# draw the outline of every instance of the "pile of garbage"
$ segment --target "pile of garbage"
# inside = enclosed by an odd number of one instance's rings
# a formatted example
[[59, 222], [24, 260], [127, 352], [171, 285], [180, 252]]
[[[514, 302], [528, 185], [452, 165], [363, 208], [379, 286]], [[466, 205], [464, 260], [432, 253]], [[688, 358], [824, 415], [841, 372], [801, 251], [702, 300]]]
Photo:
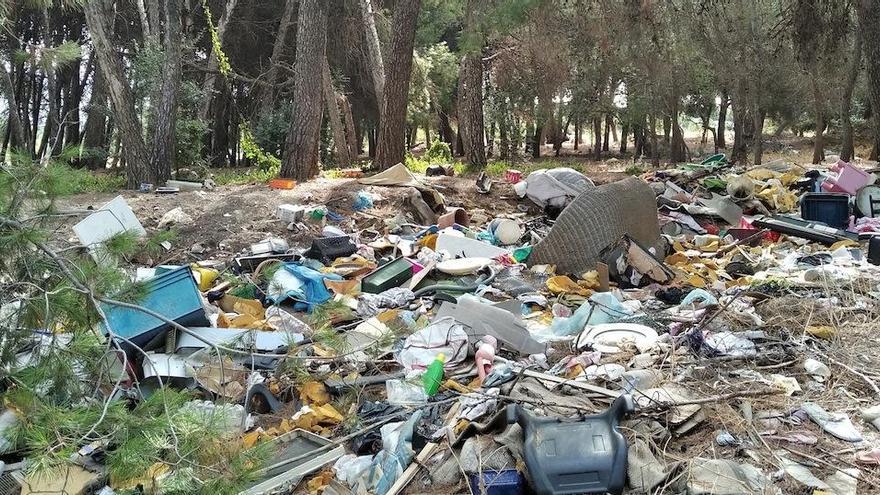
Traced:
[[[482, 175], [473, 193], [517, 196], [524, 208], [490, 219], [448, 203], [429, 178], [416, 176], [401, 165], [359, 181], [365, 188], [352, 199], [356, 211], [369, 212], [380, 189], [401, 186], [412, 190], [394, 218], [383, 218], [384, 230], [344, 231], [318, 205], [282, 205], [274, 214], [279, 223], [316, 226], [321, 232], [307, 249], [292, 249], [284, 239], [270, 238], [231, 259], [138, 269], [134, 276], [146, 283], [148, 293], [132, 306], [106, 305], [102, 331], [118, 345], [125, 387], [146, 397], [163, 387], [191, 390], [199, 397], [184, 406], [222, 419], [231, 439], [249, 448], [271, 446], [272, 458], [241, 493], [397, 494], [402, 493], [677, 493], [698, 494], [875, 492], [880, 486], [880, 373], [872, 346], [880, 287], [880, 190], [873, 172], [843, 161], [810, 169], [780, 162], [744, 169], [719, 156], [599, 186], [574, 169], [510, 171], [497, 183]], [[145, 231], [123, 199], [116, 198], [74, 228], [98, 260], [102, 242], [119, 231]], [[172, 467], [143, 475], [158, 494]], [[106, 495], [124, 488], [93, 474], [89, 481]], [[9, 410], [0, 418], [15, 422]]]

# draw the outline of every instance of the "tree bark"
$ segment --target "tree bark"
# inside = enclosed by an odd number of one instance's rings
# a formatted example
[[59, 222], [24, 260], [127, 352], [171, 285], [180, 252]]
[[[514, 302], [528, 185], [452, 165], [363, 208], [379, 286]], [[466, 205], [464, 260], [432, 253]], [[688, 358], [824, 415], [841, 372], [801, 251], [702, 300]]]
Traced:
[[763, 131], [765, 116], [765, 111], [757, 107], [753, 112], [755, 134], [754, 143], [754, 165], [759, 165], [762, 163], [763, 143]]
[[287, 36], [290, 27], [293, 22], [293, 17], [299, 0], [286, 0], [285, 5], [273, 46], [273, 50], [270, 60], [270, 65], [266, 75], [267, 86], [264, 92], [261, 108], [262, 114], [267, 115], [274, 110], [275, 88], [278, 78], [279, 65], [287, 42]]
[[90, 99], [86, 111], [86, 120], [82, 142], [84, 156], [81, 161], [88, 169], [93, 170], [106, 167], [108, 136], [105, 131], [108, 114], [107, 109], [107, 89], [103, 71], [97, 70], [94, 74]]
[[593, 149], [594, 153], [594, 160], [599, 161], [602, 157], [601, 153], [602, 151], [602, 120], [600, 116], [595, 116], [593, 119], [593, 123], [594, 145]]
[[716, 135], [716, 147], [722, 149], [726, 148], [726, 127], [727, 113], [730, 102], [727, 92], [723, 92], [720, 99], [719, 112]]
[[671, 140], [672, 120], [669, 116], [665, 116], [662, 118], [663, 132], [663, 141], [667, 146], [671, 144]]
[[379, 134], [375, 165], [382, 169], [388, 168], [405, 160], [404, 134], [406, 123], [406, 114], [413, 58], [413, 48], [421, 0], [399, 0], [396, 6], [392, 24], [392, 35], [389, 68], [386, 72], [386, 78], [383, 96], [382, 111], [380, 115]]
[[163, 75], [152, 138], [152, 143], [150, 163], [156, 178], [156, 183], [162, 183], [171, 178], [172, 165], [176, 157], [176, 129], [179, 88], [181, 79], [182, 63], [181, 56], [182, 46], [181, 33], [182, 25], [181, 20], [180, 3], [176, 0], [164, 0], [165, 28], [163, 38], [165, 60], [163, 67]]
[[[383, 110], [384, 95], [386, 80], [386, 73], [378, 33], [376, 27], [371, 0], [358, 0], [359, 7], [361, 15], [366, 43], [366, 52], [372, 81], [381, 122], [381, 114]], [[396, 56], [392, 52], [392, 57]]]
[[575, 117], [574, 124], [574, 137], [573, 150], [577, 151], [579, 148], [581, 137], [580, 119]]
[[339, 94], [337, 96], [337, 102], [342, 113], [349, 152], [350, 159], [354, 160], [358, 157], [360, 152], [359, 143], [359, 137], [357, 133], [351, 105], [345, 95]]
[[441, 109], [438, 112], [438, 130], [440, 137], [441, 141], [445, 142], [451, 146], [453, 144], [454, 136], [454, 132], [450, 123], [448, 114]]
[[486, 160], [484, 136], [485, 131], [483, 116], [482, 88], [483, 72], [481, 54], [479, 52], [465, 54], [461, 62], [458, 92], [458, 107], [459, 125], [467, 163], [474, 168], [481, 169], [486, 166]]
[[[461, 62], [458, 91], [458, 109], [459, 121], [465, 153], [466, 160], [470, 166], [479, 169], [485, 168], [486, 164], [485, 143], [484, 144], [483, 97], [482, 87], [483, 77], [483, 70], [481, 49], [475, 48], [464, 54]], [[477, 0], [468, 0], [466, 6], [463, 35], [471, 40], [478, 38], [478, 31], [476, 18], [478, 6]]]
[[0, 85], [3, 92], [7, 97], [8, 115], [8, 122], [11, 136], [10, 141], [10, 149], [22, 150], [30, 148], [25, 128], [18, 111], [19, 105], [9, 71], [5, 68], [5, 64], [0, 64], [2, 71], [0, 74]]
[[621, 125], [621, 129], [619, 145], [619, 150], [620, 154], [625, 154], [627, 151], [627, 144], [629, 129], [629, 125], [626, 121]]
[[846, 162], [851, 161], [854, 157], [854, 150], [853, 129], [851, 116], [852, 110], [852, 96], [861, 66], [862, 50], [861, 34], [856, 29], [852, 59], [848, 72], [841, 99], [841, 110], [840, 117], [842, 128], [841, 159]]
[[610, 144], [609, 142], [610, 138], [611, 130], [614, 124], [613, 122], [613, 118], [610, 113], [606, 113], [605, 119], [604, 140], [603, 138], [602, 152], [608, 152]]
[[682, 130], [679, 124], [679, 109], [680, 101], [677, 95], [673, 98], [672, 109], [672, 114], [670, 120], [671, 130], [670, 155], [670, 159], [672, 163], [682, 163], [687, 161], [687, 150], [683, 135]]
[[342, 118], [337, 101], [336, 93], [333, 86], [329, 63], [325, 57], [322, 73], [322, 80], [324, 101], [328, 111], [329, 120], [333, 134], [334, 144], [336, 151], [337, 164], [344, 167], [350, 166], [351, 160], [350, 152], [344, 124]]
[[322, 67], [326, 59], [328, 8], [326, 0], [301, 0], [299, 10], [297, 30], [297, 46], [294, 70], [294, 94], [292, 108], [292, 116], [280, 176], [305, 181], [318, 174], [318, 156], [322, 115]]
[[824, 132], [827, 125], [826, 118], [827, 112], [826, 112], [824, 99], [818, 88], [818, 75], [816, 70], [813, 70], [811, 76], [811, 88], [813, 93], [815, 118], [815, 128], [814, 147], [812, 161], [813, 164], [818, 164], [824, 160]]
[[650, 131], [651, 143], [650, 145], [652, 154], [652, 164], [655, 168], [659, 167], [660, 163], [659, 156], [659, 149], [656, 128], [656, 116], [653, 114], [651, 114], [649, 127]]
[[85, 3], [83, 8], [98, 62], [106, 82], [115, 117], [115, 122], [126, 163], [126, 181], [129, 188], [136, 189], [141, 182], [157, 183], [159, 174], [150, 165], [150, 154], [141, 135], [142, 129], [135, 110], [133, 94], [126, 79], [122, 63], [114, 46], [110, 44], [107, 21], [112, 21], [112, 17], [99, 1], [94, 0]]

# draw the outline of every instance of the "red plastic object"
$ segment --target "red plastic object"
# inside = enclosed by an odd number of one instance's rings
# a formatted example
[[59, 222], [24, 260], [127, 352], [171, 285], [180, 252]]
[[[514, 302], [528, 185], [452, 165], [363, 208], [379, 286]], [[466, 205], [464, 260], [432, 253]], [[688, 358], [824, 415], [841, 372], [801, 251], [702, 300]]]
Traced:
[[296, 185], [296, 181], [291, 179], [273, 179], [268, 182], [269, 187], [276, 189], [281, 189], [288, 190], [293, 189]]
[[514, 184], [519, 183], [522, 179], [522, 172], [518, 170], [512, 169], [508, 169], [505, 173], [505, 178], [509, 183]]

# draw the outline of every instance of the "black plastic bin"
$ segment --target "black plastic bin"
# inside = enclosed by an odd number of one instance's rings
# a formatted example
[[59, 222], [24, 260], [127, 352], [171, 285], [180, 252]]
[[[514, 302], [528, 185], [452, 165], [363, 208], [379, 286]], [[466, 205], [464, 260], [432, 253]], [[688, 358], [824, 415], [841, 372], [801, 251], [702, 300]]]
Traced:
[[802, 196], [800, 203], [801, 217], [805, 220], [817, 222], [821, 222], [833, 227], [845, 230], [849, 225], [849, 195], [840, 193], [807, 193]]

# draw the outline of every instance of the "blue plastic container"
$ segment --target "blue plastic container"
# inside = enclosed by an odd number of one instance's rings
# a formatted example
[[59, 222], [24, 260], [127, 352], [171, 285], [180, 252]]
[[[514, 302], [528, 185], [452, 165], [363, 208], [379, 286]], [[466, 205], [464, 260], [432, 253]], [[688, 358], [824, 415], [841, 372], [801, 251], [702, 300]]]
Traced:
[[[520, 495], [524, 493], [525, 481], [521, 473], [514, 469], [508, 469], [500, 471], [490, 470], [485, 470], [480, 474], [474, 473], [469, 476], [469, 481], [472, 493], [477, 494], [484, 493], [488, 495]], [[480, 481], [482, 475], [483, 487], [481, 487]], [[485, 492], [480, 491], [484, 488]]]
[[846, 230], [849, 225], [849, 203], [850, 195], [841, 193], [807, 193], [802, 196], [800, 203], [801, 217], [805, 220], [824, 223], [835, 228]]
[[[148, 294], [136, 303], [187, 327], [208, 327], [210, 323], [202, 305], [198, 289], [189, 266], [185, 266], [159, 274], [148, 282]], [[142, 311], [106, 304], [101, 305], [114, 334], [129, 340], [145, 350], [151, 350], [162, 346], [166, 334], [171, 325]], [[124, 340], [119, 343], [124, 348], [130, 347]]]

